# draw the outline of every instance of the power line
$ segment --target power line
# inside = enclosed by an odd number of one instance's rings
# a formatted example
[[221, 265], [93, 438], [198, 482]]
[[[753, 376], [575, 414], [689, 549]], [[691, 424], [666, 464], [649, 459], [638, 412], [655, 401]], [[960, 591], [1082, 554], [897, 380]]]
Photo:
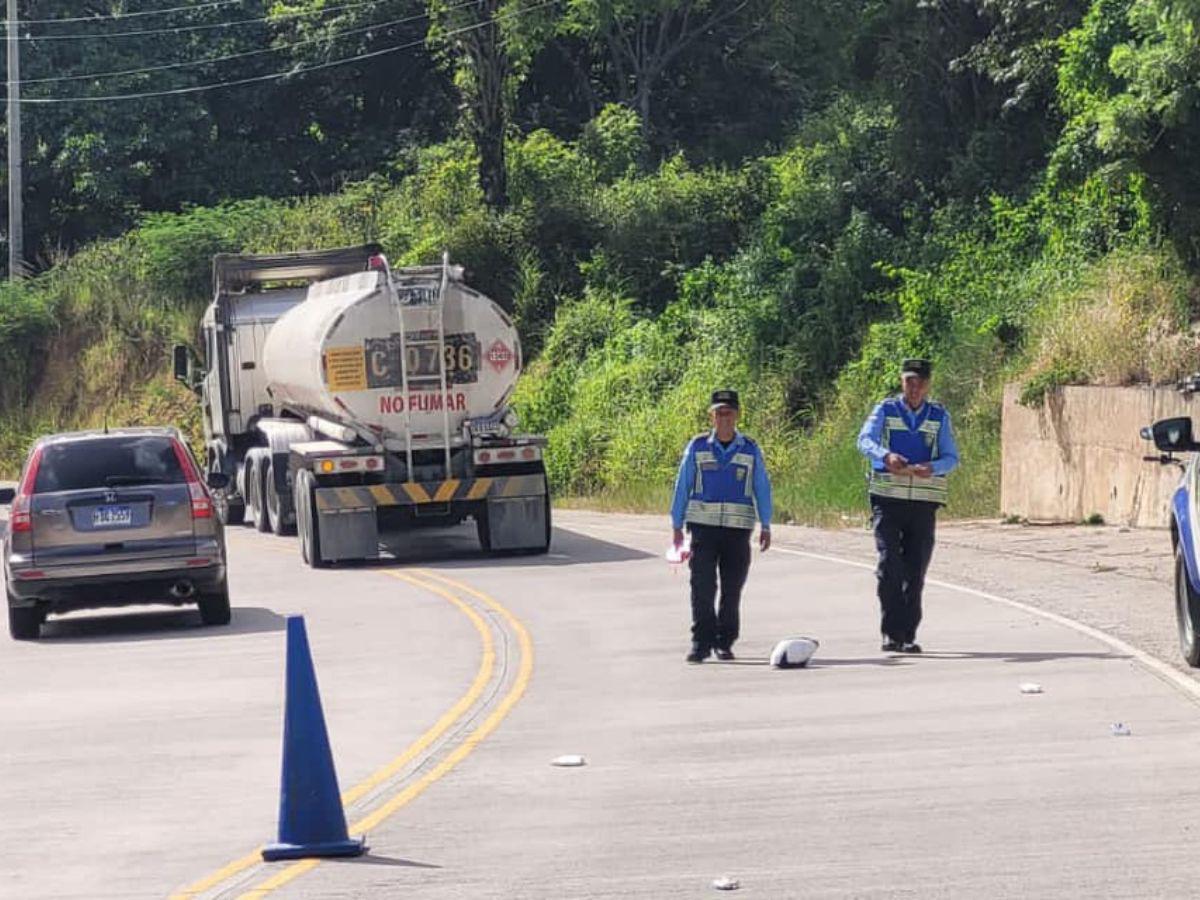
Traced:
[[20, 40], [29, 42], [85, 40], [107, 40], [116, 38], [159, 35], [225, 29], [242, 25], [272, 22], [288, 19], [324, 15], [329, 13], [375, 5], [385, 0], [357, 0], [353, 2], [311, 10], [298, 11], [270, 16], [264, 16], [218, 23], [209, 23], [167, 28], [105, 33], [101, 32], [54, 35], [21, 35]]
[[[220, 56], [137, 68], [21, 80], [20, 85], [46, 84], [144, 74], [183, 68], [189, 68], [283, 51], [403, 24], [428, 18], [428, 12], [333, 32], [325, 35], [270, 47]], [[462, 0], [462, 2], [447, 8], [451, 11], [475, 4], [478, 0]]]
[[114, 21], [152, 16], [163, 15], [178, 12], [185, 12], [244, 4], [248, 0], [209, 0], [209, 2], [200, 3], [155, 10], [149, 10], [120, 13], [103, 16], [85, 16], [39, 19], [22, 19], [21, 24], [26, 25], [40, 25], [78, 23], [87, 23], [96, 24], [107, 21]]
[[[371, 52], [314, 65], [299, 67], [285, 71], [233, 80], [160, 91], [152, 91], [120, 94], [55, 98], [20, 98], [20, 104], [43, 105], [79, 103], [115, 102], [190, 94], [287, 78], [315, 71], [328, 69], [401, 51], [424, 45], [426, 41], [422, 39]], [[444, 32], [442, 36], [451, 37], [492, 26], [496, 22], [521, 16], [555, 4], [559, 0], [544, 0], [544, 2], [495, 17], [486, 21]]]

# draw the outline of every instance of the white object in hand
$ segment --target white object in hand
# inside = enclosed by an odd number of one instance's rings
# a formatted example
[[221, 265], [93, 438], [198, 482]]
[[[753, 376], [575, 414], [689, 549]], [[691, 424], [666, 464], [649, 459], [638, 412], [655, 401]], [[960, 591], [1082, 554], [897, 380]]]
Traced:
[[717, 890], [728, 891], [738, 890], [740, 886], [737, 880], [728, 876], [724, 876], [716, 879], [712, 882], [712, 887]]
[[1024, 694], [1039, 694], [1043, 693], [1043, 688], [1039, 683], [1027, 682], [1020, 685], [1020, 692]]
[[671, 545], [666, 552], [665, 557], [668, 562], [674, 564], [680, 564], [687, 561], [690, 557], [691, 553], [691, 535], [687, 532], [681, 545]]
[[552, 760], [551, 765], [561, 767], [577, 767], [584, 766], [586, 762], [585, 758], [581, 755], [577, 755], [572, 754], [558, 757]]

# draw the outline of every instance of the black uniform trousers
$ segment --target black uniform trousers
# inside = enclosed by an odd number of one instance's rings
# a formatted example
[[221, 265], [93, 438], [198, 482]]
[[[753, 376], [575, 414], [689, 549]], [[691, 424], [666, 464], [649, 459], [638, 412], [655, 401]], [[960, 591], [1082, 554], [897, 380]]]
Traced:
[[[746, 580], [751, 559], [750, 529], [694, 524], [688, 524], [691, 535], [690, 575], [693, 643], [703, 648], [731, 648], [739, 636], [740, 619], [739, 612], [741, 593]], [[720, 582], [720, 607], [714, 610], [718, 584], [718, 571]]]
[[922, 616], [922, 595], [926, 572], [931, 559], [935, 541], [936, 514], [939, 504], [923, 501], [888, 498], [872, 494], [870, 498], [875, 540], [878, 552], [877, 579], [877, 592], [881, 608], [881, 631], [884, 637], [903, 643], [914, 641]]

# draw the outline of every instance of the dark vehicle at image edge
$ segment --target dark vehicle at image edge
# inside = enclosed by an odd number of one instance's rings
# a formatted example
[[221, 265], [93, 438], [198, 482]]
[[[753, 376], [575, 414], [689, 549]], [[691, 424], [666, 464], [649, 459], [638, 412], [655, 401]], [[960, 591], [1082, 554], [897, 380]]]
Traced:
[[230, 622], [224, 530], [214, 513], [210, 488], [224, 488], [227, 479], [218, 473], [205, 478], [179, 432], [172, 428], [138, 428], [54, 435], [39, 439], [28, 454], [16, 490], [0, 490], [0, 502], [11, 502], [10, 524], [2, 546], [10, 632], [15, 640], [35, 640], [48, 613], [149, 603], [198, 606], [204, 624], [221, 625]]

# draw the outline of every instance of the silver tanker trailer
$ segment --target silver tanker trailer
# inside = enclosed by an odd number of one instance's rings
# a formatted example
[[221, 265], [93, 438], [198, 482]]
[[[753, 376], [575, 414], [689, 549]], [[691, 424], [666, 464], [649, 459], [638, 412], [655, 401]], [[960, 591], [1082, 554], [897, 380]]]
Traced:
[[544, 438], [515, 434], [516, 419], [508, 404], [521, 367], [521, 348], [514, 324], [496, 303], [464, 284], [462, 268], [448, 265], [391, 269], [377, 246], [276, 255], [218, 255], [214, 260], [215, 298], [201, 321], [202, 366], [185, 346], [175, 347], [175, 374], [202, 397], [208, 469], [229, 475], [231, 487], [215, 496], [218, 513], [228, 524], [249, 520], [258, 530], [299, 534], [302, 556], [309, 565], [378, 558], [380, 533], [420, 526], [448, 526], [473, 518], [484, 550], [546, 553], [551, 536], [549, 495], [543, 459]]

